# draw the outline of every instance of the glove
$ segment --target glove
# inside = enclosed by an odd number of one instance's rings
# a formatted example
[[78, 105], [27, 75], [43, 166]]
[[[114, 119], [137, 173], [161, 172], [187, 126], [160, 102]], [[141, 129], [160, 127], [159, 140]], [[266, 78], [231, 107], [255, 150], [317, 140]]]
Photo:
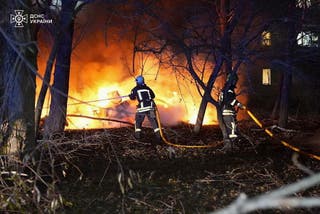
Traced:
[[243, 110], [247, 109], [246, 108], [246, 106], [242, 105], [244, 104], [238, 103], [238, 107]]

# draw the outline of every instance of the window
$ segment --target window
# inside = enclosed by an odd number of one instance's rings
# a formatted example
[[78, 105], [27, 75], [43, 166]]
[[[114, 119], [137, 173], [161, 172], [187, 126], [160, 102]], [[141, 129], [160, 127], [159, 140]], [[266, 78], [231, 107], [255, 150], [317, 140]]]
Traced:
[[311, 5], [311, 0], [296, 0], [296, 7], [303, 8], [309, 8]]
[[267, 31], [264, 31], [262, 34], [262, 45], [265, 46], [271, 46], [271, 33]]
[[318, 35], [309, 31], [305, 32], [300, 32], [297, 37], [297, 43], [299, 46], [312, 47], [317, 47], [319, 46], [318, 39]]
[[262, 84], [265, 85], [271, 85], [271, 69], [263, 69], [262, 72]]

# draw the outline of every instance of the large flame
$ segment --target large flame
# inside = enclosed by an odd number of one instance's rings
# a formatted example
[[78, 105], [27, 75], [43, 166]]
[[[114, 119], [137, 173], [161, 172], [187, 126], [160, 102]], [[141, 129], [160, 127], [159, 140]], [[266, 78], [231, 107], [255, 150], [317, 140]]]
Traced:
[[[71, 90], [70, 95], [86, 102], [80, 103], [71, 99], [68, 100], [68, 114], [73, 114], [101, 118], [105, 118], [116, 119], [120, 121], [134, 122], [136, 103], [138, 102], [129, 100], [129, 98], [117, 98], [121, 96], [128, 95], [133, 87], [135, 86], [134, 78], [129, 78], [117, 83], [104, 82], [93, 87], [87, 90], [77, 91]], [[182, 122], [194, 124], [197, 116], [199, 104], [201, 100], [200, 96], [198, 95], [194, 86], [191, 83], [188, 88], [183, 89], [184, 93], [179, 91], [177, 88], [176, 81], [169, 76], [163, 75], [154, 80], [155, 79], [146, 78], [146, 82], [154, 91], [156, 95], [155, 101], [160, 112], [161, 118], [161, 122], [165, 125], [173, 125]], [[68, 129], [99, 128], [116, 127], [122, 125], [119, 123], [101, 120], [94, 120], [86, 118], [68, 117]], [[204, 124], [212, 124], [216, 123], [216, 115], [214, 107], [209, 106], [205, 117]]]
[[[127, 62], [132, 54], [132, 44], [125, 42], [111, 43], [106, 47], [102, 36], [98, 38], [97, 34], [90, 34], [74, 49], [72, 57], [69, 92], [69, 95], [85, 102], [82, 103], [68, 98], [67, 115], [73, 114], [99, 118], [106, 118], [115, 119], [121, 121], [134, 122], [136, 101], [132, 101], [127, 98], [119, 98], [119, 96], [128, 95], [135, 85], [134, 76], [141, 74], [142, 67], [146, 83], [153, 89], [156, 95], [155, 101], [160, 112], [161, 122], [165, 125], [172, 125], [182, 122], [194, 124], [196, 120], [199, 106], [201, 102], [201, 98], [195, 85], [187, 73], [182, 76], [178, 76], [169, 69], [159, 69], [157, 63], [150, 57], [142, 63], [136, 63], [136, 70], [134, 74], [130, 73], [130, 67]], [[67, 129], [100, 128], [117, 127], [124, 124], [103, 120], [94, 120], [86, 118], [76, 117], [67, 117], [68, 124]], [[50, 49], [45, 44], [44, 40], [40, 46], [40, 53], [38, 58], [39, 72], [43, 74]], [[216, 109], [209, 104], [207, 108], [203, 124], [217, 124]], [[47, 116], [50, 99], [50, 96], [47, 96], [42, 116]], [[37, 91], [40, 90], [41, 82], [38, 78], [37, 83]], [[216, 89], [212, 94], [215, 97], [218, 91]]]
[[[67, 114], [71, 114], [87, 116], [99, 118], [106, 118], [115, 119], [121, 121], [134, 122], [135, 112], [137, 101], [132, 101], [127, 97], [121, 97], [129, 94], [131, 90], [136, 84], [133, 77], [115, 78], [120, 71], [114, 71], [112, 79], [103, 78], [109, 76], [108, 67], [101, 64], [97, 70], [94, 66], [87, 71], [88, 66], [84, 66], [83, 70], [78, 72], [77, 77], [71, 76], [69, 95], [83, 101], [83, 103], [69, 98], [68, 101]], [[172, 125], [182, 122], [194, 124], [196, 120], [201, 99], [194, 84], [188, 81], [177, 80], [174, 74], [165, 71], [157, 75], [156, 71], [149, 69], [144, 76], [147, 85], [152, 88], [156, 95], [155, 101], [160, 112], [161, 118], [161, 122], [165, 125]], [[100, 128], [116, 127], [124, 124], [103, 120], [95, 120], [86, 118], [74, 117], [67, 117], [68, 123], [67, 129]], [[212, 106], [208, 106], [205, 118], [203, 124], [216, 124], [216, 114], [215, 110]], [[46, 116], [48, 111], [44, 110], [42, 116]], [[88, 79], [82, 82], [81, 78]], [[77, 64], [75, 67], [82, 66]], [[83, 84], [83, 89], [80, 85]]]

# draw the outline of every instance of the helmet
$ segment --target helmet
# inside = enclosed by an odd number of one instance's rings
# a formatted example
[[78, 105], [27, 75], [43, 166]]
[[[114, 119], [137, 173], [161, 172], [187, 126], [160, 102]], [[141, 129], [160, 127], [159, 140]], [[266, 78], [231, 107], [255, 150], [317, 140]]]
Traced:
[[141, 76], [137, 76], [136, 79], [135, 79], [137, 84], [139, 85], [143, 85], [144, 83], [144, 77], [140, 75]]
[[230, 86], [231, 87], [236, 88], [236, 83], [237, 85], [238, 78], [237, 74], [231, 74], [229, 73], [227, 77], [227, 82]]

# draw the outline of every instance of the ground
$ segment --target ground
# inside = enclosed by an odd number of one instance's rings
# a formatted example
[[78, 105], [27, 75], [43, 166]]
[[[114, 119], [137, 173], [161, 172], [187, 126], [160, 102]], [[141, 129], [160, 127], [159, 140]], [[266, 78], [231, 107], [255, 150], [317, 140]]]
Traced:
[[[167, 138], [173, 143], [193, 145], [217, 145], [216, 147], [204, 149], [192, 149], [176, 148], [163, 144], [158, 145], [152, 134], [152, 130], [148, 128], [143, 129], [145, 134], [142, 140], [138, 141], [133, 138], [133, 127], [127, 127], [101, 130], [71, 131], [66, 133], [65, 139], [77, 139], [88, 145], [77, 151], [77, 155], [70, 161], [75, 167], [69, 166], [65, 167], [65, 177], [61, 176], [59, 188], [65, 200], [65, 213], [207, 213], [226, 206], [236, 200], [240, 193], [246, 193], [250, 198], [309, 176], [292, 161], [293, 151], [283, 146], [276, 140], [269, 137], [250, 121], [241, 121], [239, 126], [245, 137], [241, 139], [233, 150], [227, 153], [220, 151], [222, 137], [218, 126], [204, 126], [200, 135], [193, 135], [191, 125], [182, 124], [174, 127], [165, 127], [164, 131]], [[303, 146], [300, 140], [309, 138], [320, 126], [318, 120], [311, 121], [291, 120], [287, 131], [274, 129], [278, 137], [298, 146], [305, 147], [303, 151], [318, 153], [314, 146]], [[305, 155], [300, 155], [298, 159], [301, 164], [316, 172], [320, 170], [320, 162]], [[275, 210], [263, 211], [257, 211], [257, 213], [320, 213], [319, 209], [298, 209], [286, 211]], [[320, 188], [312, 188], [295, 194], [298, 196], [319, 196]], [[264, 121], [266, 125], [271, 121]]]

